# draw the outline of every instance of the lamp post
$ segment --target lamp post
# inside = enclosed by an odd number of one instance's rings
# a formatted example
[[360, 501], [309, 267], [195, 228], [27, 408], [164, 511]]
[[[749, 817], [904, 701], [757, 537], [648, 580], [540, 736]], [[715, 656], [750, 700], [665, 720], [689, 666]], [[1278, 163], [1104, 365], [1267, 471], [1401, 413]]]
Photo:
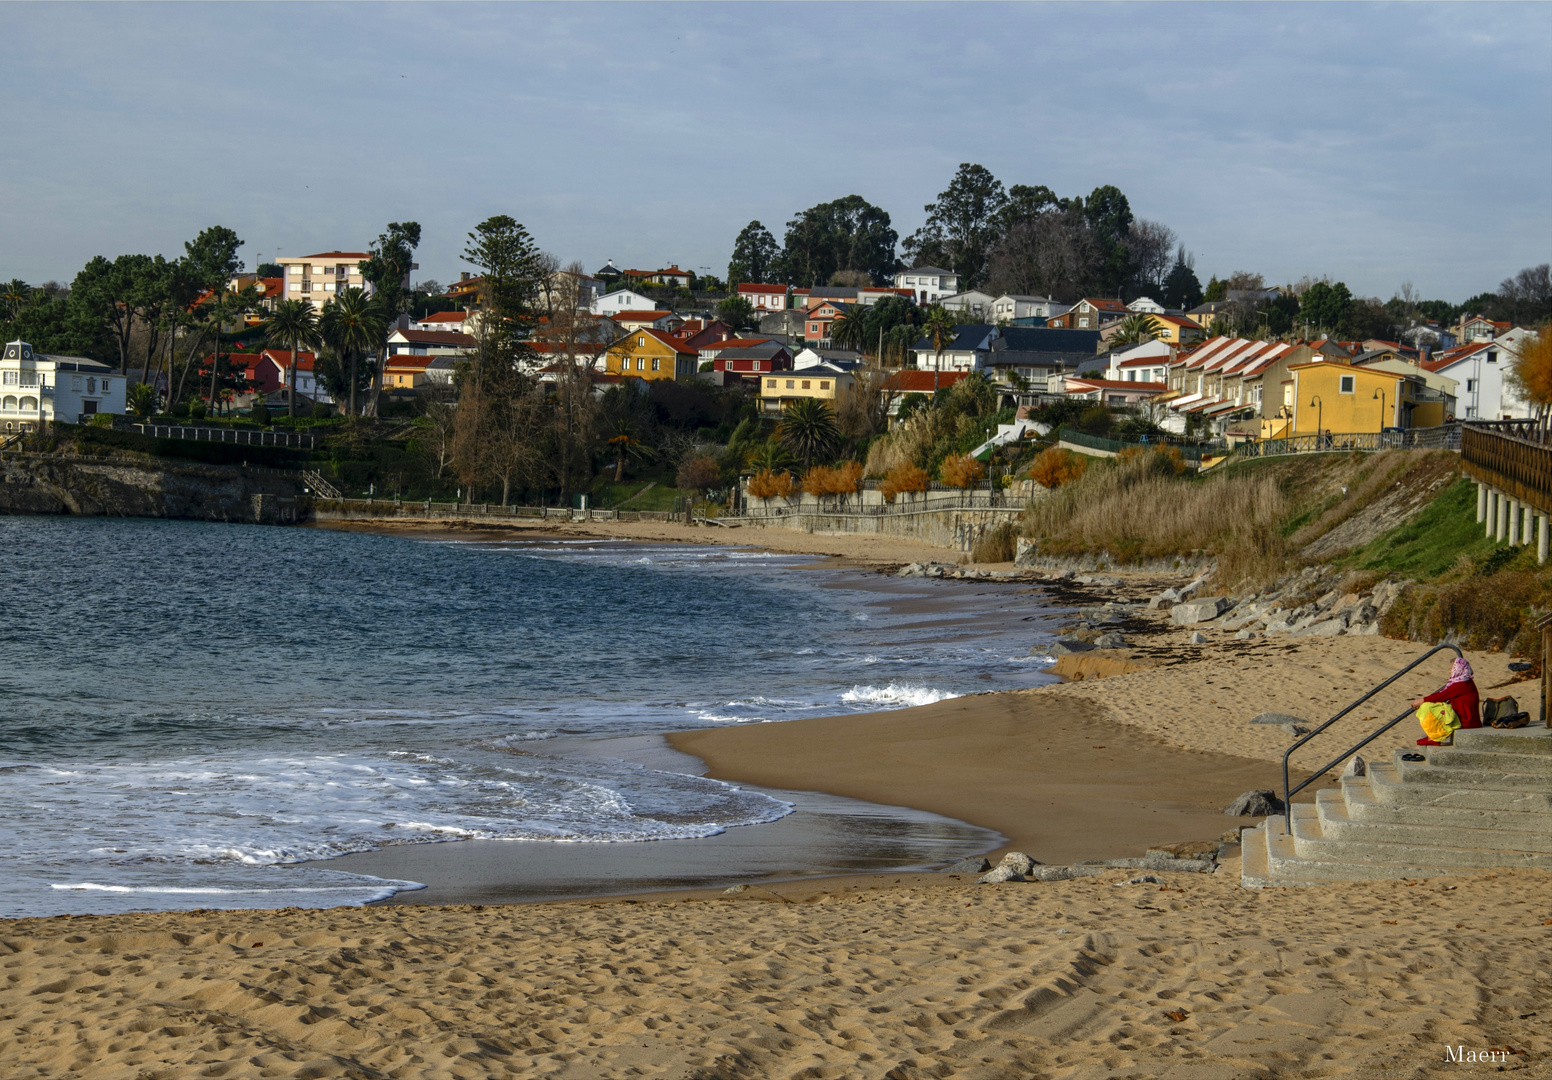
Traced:
[[1311, 407], [1317, 407], [1317, 416], [1316, 445], [1318, 450], [1321, 444], [1320, 441], [1323, 435], [1323, 403], [1319, 395], [1313, 395], [1310, 403]]
[[1380, 432], [1382, 433], [1387, 425], [1386, 421], [1387, 417], [1386, 408], [1386, 395], [1384, 389], [1376, 389], [1372, 399], [1377, 399], [1381, 401], [1381, 425]]

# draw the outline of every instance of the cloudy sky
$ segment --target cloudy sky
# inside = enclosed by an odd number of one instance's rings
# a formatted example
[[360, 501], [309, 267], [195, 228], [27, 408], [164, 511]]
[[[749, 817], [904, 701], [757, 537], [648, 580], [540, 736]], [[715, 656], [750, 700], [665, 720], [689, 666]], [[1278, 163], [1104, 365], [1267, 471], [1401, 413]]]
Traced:
[[1382, 299], [1410, 280], [1427, 296], [1461, 301], [1552, 252], [1552, 5], [894, 4], [98, 5], [0, 3], [0, 40], [7, 42], [0, 86], [0, 279], [67, 280], [93, 254], [174, 253], [204, 225], [237, 229], [248, 261], [365, 245], [391, 220], [423, 224], [419, 278], [456, 279], [465, 232], [490, 214], [510, 213], [564, 261], [724, 270], [736, 232], [758, 218], [779, 237], [796, 210], [855, 192], [886, 209], [904, 237], [961, 162], [981, 162], [1006, 183], [1046, 184], [1065, 196], [1114, 183], [1139, 215], [1168, 223], [1196, 255], [1200, 278], [1247, 268], [1278, 282], [1327, 273]]

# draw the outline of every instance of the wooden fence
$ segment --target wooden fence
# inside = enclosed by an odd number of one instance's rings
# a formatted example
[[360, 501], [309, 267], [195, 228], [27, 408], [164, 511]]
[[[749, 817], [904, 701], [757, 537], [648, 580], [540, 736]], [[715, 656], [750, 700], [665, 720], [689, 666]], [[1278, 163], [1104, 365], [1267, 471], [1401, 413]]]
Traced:
[[1545, 514], [1552, 514], [1552, 448], [1546, 432], [1529, 421], [1506, 424], [1466, 425], [1461, 444], [1462, 461], [1466, 470], [1473, 478], [1531, 506]]

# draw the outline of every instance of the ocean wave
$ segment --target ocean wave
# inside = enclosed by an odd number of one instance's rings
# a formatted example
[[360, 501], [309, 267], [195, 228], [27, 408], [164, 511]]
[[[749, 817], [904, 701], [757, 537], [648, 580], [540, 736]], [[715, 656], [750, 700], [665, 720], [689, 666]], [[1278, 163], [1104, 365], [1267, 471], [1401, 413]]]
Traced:
[[912, 683], [892, 682], [884, 686], [855, 686], [841, 695], [841, 700], [847, 704], [892, 707], [910, 707], [930, 704], [960, 696], [953, 692]]

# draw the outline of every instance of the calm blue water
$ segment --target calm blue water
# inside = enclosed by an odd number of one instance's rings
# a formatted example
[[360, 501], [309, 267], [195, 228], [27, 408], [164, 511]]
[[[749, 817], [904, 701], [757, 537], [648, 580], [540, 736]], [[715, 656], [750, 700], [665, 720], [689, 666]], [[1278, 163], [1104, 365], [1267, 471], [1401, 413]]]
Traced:
[[561, 736], [612, 736], [920, 704], [956, 694], [1044, 682], [1028, 652], [1030, 597], [951, 584], [912, 582], [917, 591], [957, 589], [953, 617], [881, 603], [880, 581], [793, 568], [797, 560], [733, 549], [552, 541], [474, 542], [164, 521], [0, 518], [0, 541], [9, 569], [0, 636], [0, 914], [363, 903], [405, 886], [298, 863], [390, 844], [478, 837], [608, 842], [699, 837], [780, 817], [791, 808], [780, 799], [709, 780], [620, 762], [544, 754], [545, 742]]

